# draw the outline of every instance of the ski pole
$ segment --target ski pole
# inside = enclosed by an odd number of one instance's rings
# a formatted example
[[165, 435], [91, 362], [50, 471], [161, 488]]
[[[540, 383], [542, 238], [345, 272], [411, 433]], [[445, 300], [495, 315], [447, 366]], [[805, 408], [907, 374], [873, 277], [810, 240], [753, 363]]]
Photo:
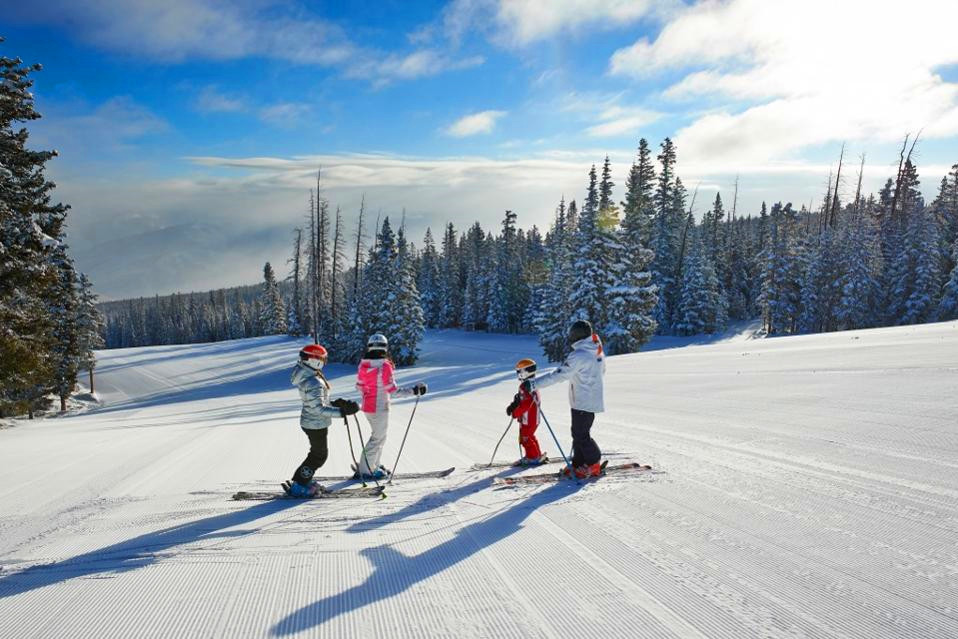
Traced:
[[493, 463], [494, 459], [499, 447], [504, 439], [506, 435], [510, 430], [515, 418], [511, 418], [506, 430], [505, 430], [497, 443], [490, 460], [490, 464], [486, 467], [491, 467]]
[[[534, 395], [539, 414], [545, 423], [565, 462], [569, 471], [570, 477], [575, 477], [575, 473], [570, 460], [564, 452], [559, 441], [546, 416], [542, 410], [538, 398]], [[578, 479], [576, 477], [576, 479], [578, 484]]]
[[412, 421], [419, 403], [421, 395], [416, 395], [416, 398], [413, 410], [408, 421], [398, 454], [388, 481], [387, 484], [391, 485], [393, 477], [395, 476], [396, 469], [403, 450], [406, 439], [411, 426]]
[[[370, 475], [377, 488], [382, 488], [373, 474], [373, 469], [371, 469], [367, 457], [364, 443], [358, 418], [354, 415], [354, 420], [357, 430], [357, 432], [362, 449], [362, 455], [365, 462], [366, 466], [370, 471]], [[357, 470], [362, 478], [363, 473], [357, 463]], [[384, 492], [382, 496], [385, 496]]]
[[354, 452], [350, 429], [347, 416], [343, 416], [344, 424], [346, 430], [349, 443], [349, 447], [351, 456], [356, 469], [357, 474], [362, 483], [363, 488], [367, 486], [367, 484], [359, 471], [359, 464]]

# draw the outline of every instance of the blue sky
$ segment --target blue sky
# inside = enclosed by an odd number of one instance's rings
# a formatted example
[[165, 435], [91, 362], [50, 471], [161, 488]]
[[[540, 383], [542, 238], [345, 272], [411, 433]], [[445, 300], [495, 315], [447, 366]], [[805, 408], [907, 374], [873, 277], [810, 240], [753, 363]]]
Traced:
[[[679, 173], [690, 188], [699, 187], [699, 213], [718, 189], [728, 201], [738, 175], [740, 213], [753, 213], [763, 200], [819, 203], [843, 142], [853, 165], [866, 155], [865, 185], [873, 190], [890, 174], [902, 136], [922, 130], [919, 161], [927, 195], [958, 157], [958, 41], [948, 29], [958, 18], [952, 4], [921, 0], [909, 4], [911, 28], [904, 34], [893, 6], [856, 0], [846, 2], [757, 0], [682, 3], [677, 0], [452, 0], [445, 2], [147, 1], [49, 0], [7, 9], [3, 53], [45, 65], [34, 86], [43, 120], [31, 125], [33, 144], [62, 152], [49, 166], [63, 200], [73, 205], [70, 240], [76, 257], [106, 298], [255, 282], [264, 261], [285, 262], [292, 228], [301, 223], [317, 166], [324, 167], [324, 193], [353, 222], [362, 196], [375, 214], [398, 216], [404, 209], [411, 236], [417, 241], [427, 226], [497, 224], [505, 208], [518, 211], [521, 224], [547, 226], [559, 197], [581, 198], [589, 165], [610, 154], [620, 186], [640, 136], [657, 146], [666, 135], [678, 143]], [[853, 193], [851, 177], [841, 188]]]

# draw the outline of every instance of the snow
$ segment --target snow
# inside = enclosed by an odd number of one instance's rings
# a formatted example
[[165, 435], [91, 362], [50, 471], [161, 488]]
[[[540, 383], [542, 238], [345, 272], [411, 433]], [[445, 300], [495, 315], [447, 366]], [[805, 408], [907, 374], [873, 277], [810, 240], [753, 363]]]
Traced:
[[[235, 502], [229, 496], [238, 489], [277, 489], [305, 455], [306, 439], [297, 427], [299, 400], [287, 377], [299, 343], [279, 336], [212, 344], [103, 351], [96, 384], [103, 406], [62, 418], [24, 422], [0, 431], [0, 637], [230, 637], [253, 636], [489, 637], [618, 636], [665, 637], [958, 637], [958, 322], [809, 336], [751, 339], [751, 328], [704, 343], [701, 339], [653, 341], [648, 352], [608, 359], [606, 413], [599, 416], [593, 434], [612, 459], [649, 462], [662, 472], [633, 479], [492, 489], [493, 471], [470, 472], [472, 462], [486, 461], [507, 423], [504, 409], [515, 391], [514, 360], [540, 352], [533, 337], [428, 331], [418, 367], [398, 371], [399, 382], [427, 381], [431, 389], [418, 408], [399, 471], [458, 466], [448, 479], [395, 481], [386, 500]], [[567, 449], [569, 445], [566, 388], [545, 388], [542, 407]], [[345, 474], [350, 459], [341, 425], [333, 426], [325, 475]], [[384, 460], [392, 466], [412, 404], [396, 401]], [[333, 391], [354, 397], [352, 367], [330, 366]], [[518, 456], [511, 433], [498, 457]], [[545, 450], [556, 452], [544, 424], [538, 431]]]

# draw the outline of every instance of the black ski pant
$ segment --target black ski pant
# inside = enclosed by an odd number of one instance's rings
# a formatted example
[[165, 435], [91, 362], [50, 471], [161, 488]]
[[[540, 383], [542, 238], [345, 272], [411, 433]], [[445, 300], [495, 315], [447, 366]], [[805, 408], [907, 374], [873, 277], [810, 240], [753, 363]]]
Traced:
[[571, 432], [573, 441], [572, 450], [572, 463], [574, 467], [598, 463], [601, 458], [601, 450], [590, 434], [595, 417], [595, 413], [573, 409], [571, 409]]
[[308, 485], [314, 474], [325, 462], [328, 456], [327, 438], [328, 434], [328, 428], [318, 429], [308, 429], [302, 428], [303, 431], [309, 439], [310, 447], [309, 453], [305, 459], [295, 471], [292, 480], [302, 485]]

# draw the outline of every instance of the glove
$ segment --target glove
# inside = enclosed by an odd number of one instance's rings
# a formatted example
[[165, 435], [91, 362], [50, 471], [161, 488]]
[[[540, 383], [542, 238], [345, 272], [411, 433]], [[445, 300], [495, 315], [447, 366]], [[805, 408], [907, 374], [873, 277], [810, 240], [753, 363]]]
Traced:
[[428, 386], [424, 383], [417, 383], [413, 388], [413, 394], [419, 396], [426, 394]]
[[520, 403], [520, 398], [518, 394], [516, 394], [512, 402], [508, 406], [506, 410], [507, 415], [512, 416], [514, 412]]
[[333, 406], [340, 409], [340, 416], [344, 418], [350, 415], [356, 414], [359, 410], [359, 406], [356, 402], [342, 398], [339, 398], [331, 402], [332, 407]]

